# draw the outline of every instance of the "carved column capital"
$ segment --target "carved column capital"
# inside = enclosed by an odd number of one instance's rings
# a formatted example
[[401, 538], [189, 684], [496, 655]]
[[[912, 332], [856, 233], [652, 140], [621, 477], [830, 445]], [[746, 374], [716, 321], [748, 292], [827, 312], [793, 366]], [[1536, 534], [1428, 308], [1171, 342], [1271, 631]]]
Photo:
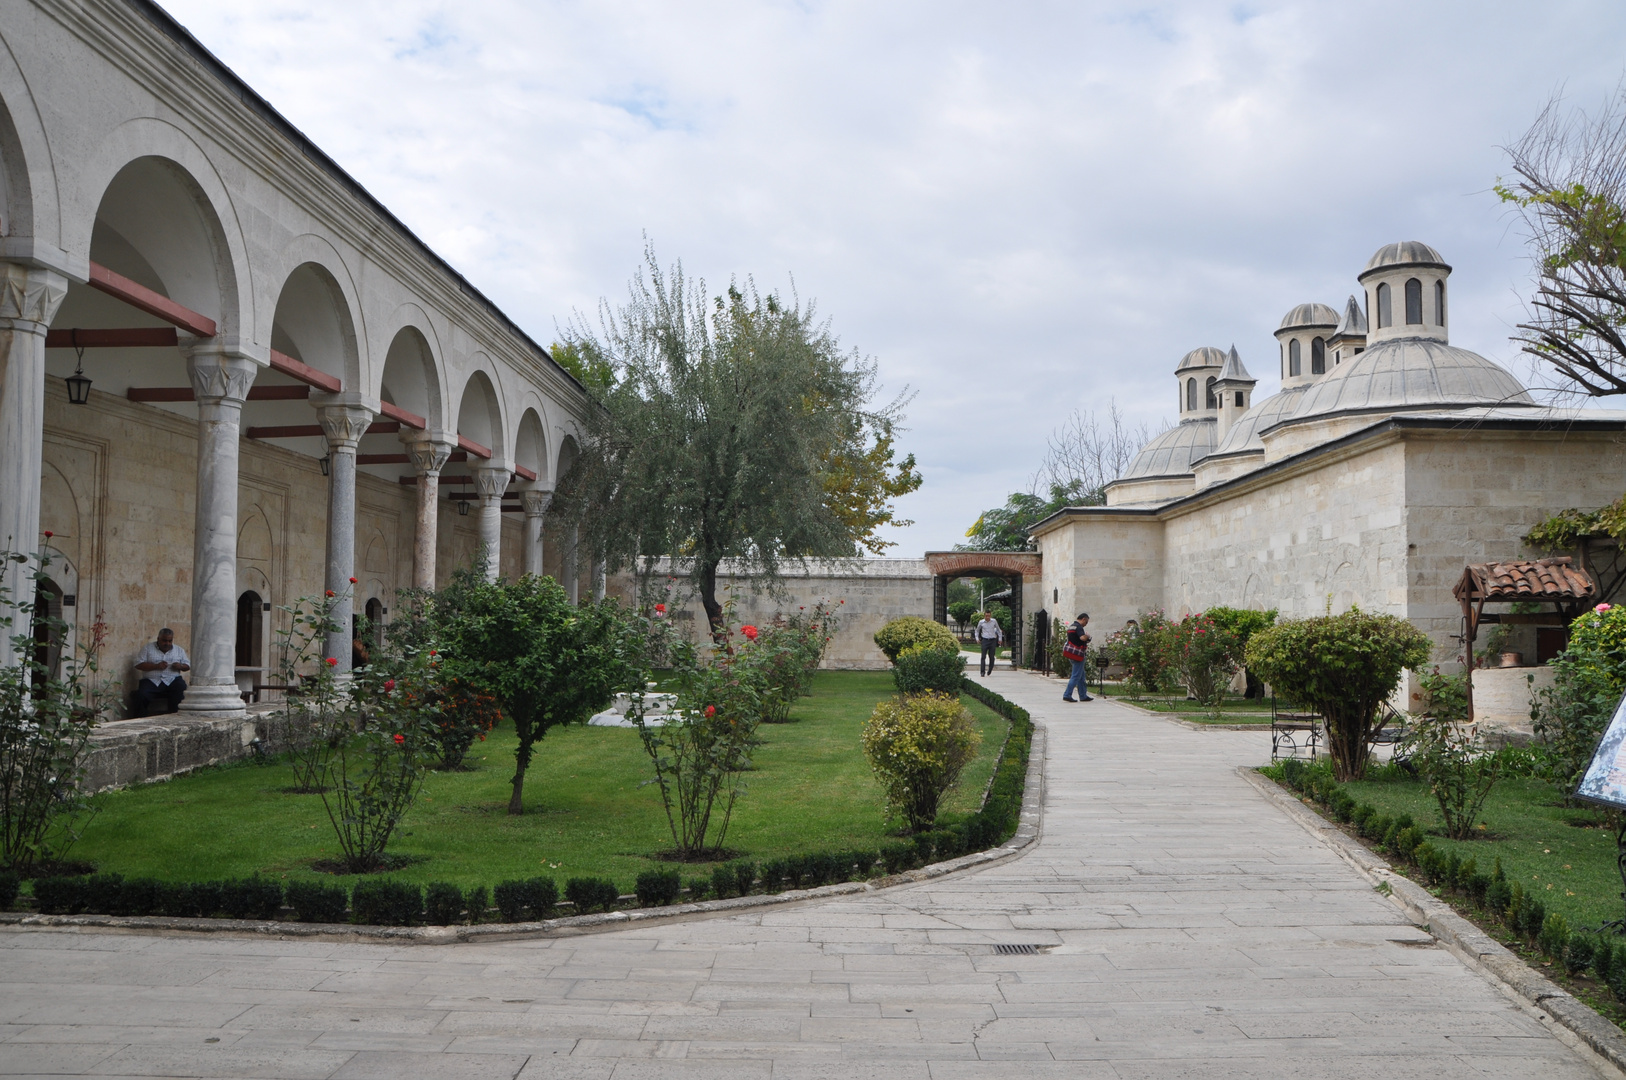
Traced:
[[415, 470], [419, 476], [438, 475], [446, 463], [454, 449], [454, 443], [422, 433], [415, 433], [410, 438], [403, 433], [403, 445], [411, 460]]
[[505, 491], [510, 481], [510, 474], [507, 468], [494, 468], [485, 467], [472, 470], [473, 479], [480, 496], [485, 499], [500, 498]]
[[201, 343], [187, 351], [187, 368], [196, 399], [200, 406], [221, 404], [240, 407], [245, 400], [261, 365], [240, 351], [221, 347], [211, 343]]
[[330, 449], [335, 451], [354, 450], [376, 415], [372, 409], [356, 404], [323, 405], [316, 410]]
[[526, 490], [521, 493], [521, 502], [526, 517], [540, 517], [546, 514], [552, 499], [553, 491], [541, 490]]
[[0, 319], [13, 323], [34, 323], [39, 328], [33, 332], [43, 333], [54, 316], [68, 289], [68, 280], [60, 274], [40, 267], [5, 262], [0, 264]]

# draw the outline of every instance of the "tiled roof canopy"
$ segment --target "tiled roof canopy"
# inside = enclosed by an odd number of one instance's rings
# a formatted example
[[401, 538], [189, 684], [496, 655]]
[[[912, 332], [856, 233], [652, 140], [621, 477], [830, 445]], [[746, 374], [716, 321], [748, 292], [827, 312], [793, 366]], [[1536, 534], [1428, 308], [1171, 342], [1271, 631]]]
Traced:
[[1596, 590], [1593, 582], [1585, 572], [1573, 566], [1569, 557], [1469, 565], [1452, 593], [1460, 600], [1518, 601], [1522, 600], [1547, 601], [1592, 599]]

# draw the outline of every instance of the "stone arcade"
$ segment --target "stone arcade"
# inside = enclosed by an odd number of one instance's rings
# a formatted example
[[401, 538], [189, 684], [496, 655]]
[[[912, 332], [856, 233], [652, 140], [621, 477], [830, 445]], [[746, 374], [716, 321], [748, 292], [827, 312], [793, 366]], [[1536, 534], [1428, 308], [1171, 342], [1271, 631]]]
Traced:
[[[50, 655], [70, 649], [100, 615], [109, 631], [102, 669], [128, 675], [127, 659], [162, 625], [172, 626], [194, 660], [184, 708], [229, 745], [246, 726], [244, 694], [269, 678], [280, 605], [328, 589], [354, 598], [356, 611], [382, 623], [397, 588], [434, 585], [485, 547], [487, 574], [551, 571], [574, 593], [600, 578], [577, 566], [573, 539], [545, 523], [551, 486], [575, 455], [585, 395], [544, 350], [179, 26], [144, 0], [39, 0], [8, 5], [0, 23], [0, 303], [0, 546], [52, 555], [51, 579], [38, 596], [73, 628]], [[187, 764], [174, 724], [135, 756]], [[336, 634], [326, 649], [345, 668], [351, 656], [349, 632]]]
[[[1451, 593], [1466, 564], [1530, 556], [1521, 539], [1540, 518], [1568, 506], [1600, 506], [1618, 497], [1626, 470], [1626, 412], [1542, 408], [1510, 373], [1483, 357], [1449, 344], [1448, 264], [1427, 244], [1406, 241], [1379, 248], [1358, 277], [1365, 301], [1351, 295], [1342, 312], [1321, 303], [1303, 303], [1286, 314], [1279, 327], [1281, 391], [1257, 403], [1251, 399], [1255, 382], [1235, 349], [1195, 348], [1177, 365], [1180, 423], [1144, 446], [1123, 477], [1108, 486], [1106, 507], [1065, 508], [1032, 530], [1043, 558], [1042, 599], [1060, 611], [1090, 610], [1104, 637], [1140, 611], [1158, 607], [1175, 616], [1220, 605], [1279, 609], [1284, 616], [1304, 616], [1359, 607], [1407, 617], [1436, 640], [1442, 662], [1460, 652], [1461, 606]], [[1513, 721], [1527, 712], [1525, 670], [1475, 673], [1476, 693]], [[1541, 659], [1531, 631], [1520, 646], [1529, 664]]]

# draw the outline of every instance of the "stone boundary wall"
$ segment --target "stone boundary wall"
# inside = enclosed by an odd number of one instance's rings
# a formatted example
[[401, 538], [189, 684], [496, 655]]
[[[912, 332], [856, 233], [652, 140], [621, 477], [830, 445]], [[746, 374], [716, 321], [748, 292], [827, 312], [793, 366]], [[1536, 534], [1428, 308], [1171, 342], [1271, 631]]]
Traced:
[[[735, 623], [769, 623], [775, 614], [810, 607], [823, 600], [837, 606], [840, 619], [838, 632], [828, 649], [822, 666], [829, 669], [884, 670], [891, 666], [873, 642], [873, 636], [888, 620], [907, 615], [931, 619], [933, 576], [924, 559], [864, 558], [848, 560], [816, 560], [782, 566], [782, 585], [775, 595], [763, 589], [757, 580], [735, 572], [735, 566], [725, 562], [718, 575], [718, 600], [735, 602]], [[698, 599], [681, 576], [674, 576], [671, 560], [660, 560], [649, 576], [615, 575], [609, 591], [628, 598], [643, 596], [643, 603], [666, 602], [676, 624], [694, 641], [704, 634], [706, 619]]]

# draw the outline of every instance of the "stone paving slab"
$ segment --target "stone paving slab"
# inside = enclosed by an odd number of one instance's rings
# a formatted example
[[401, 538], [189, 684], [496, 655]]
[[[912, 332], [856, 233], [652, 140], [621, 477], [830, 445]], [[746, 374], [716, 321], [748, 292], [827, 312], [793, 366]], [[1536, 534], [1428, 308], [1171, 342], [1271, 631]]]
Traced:
[[[1418, 927], [1345, 861], [1234, 772], [1268, 757], [1268, 732], [1195, 730], [1104, 701], [1066, 706], [1055, 683], [1003, 670], [987, 680], [1048, 728], [1041, 839], [1017, 859], [915, 884], [577, 936], [425, 945], [31, 928], [0, 928], [0, 1075], [513, 1078], [797, 1078], [967, 1080], [986, 1078], [1339, 1078], [1596, 1077], [1595, 1064]], [[1036, 955], [997, 955], [997, 944], [1036, 944]]]

